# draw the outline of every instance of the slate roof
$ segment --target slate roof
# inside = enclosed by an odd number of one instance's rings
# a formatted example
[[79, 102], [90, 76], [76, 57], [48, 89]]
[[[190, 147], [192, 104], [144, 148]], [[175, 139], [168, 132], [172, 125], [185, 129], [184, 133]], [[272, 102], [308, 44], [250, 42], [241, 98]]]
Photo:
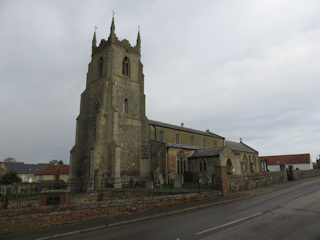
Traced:
[[206, 157], [210, 157], [219, 156], [220, 152], [224, 149], [222, 148], [201, 148], [203, 149], [199, 149], [194, 152], [191, 156], [188, 157], [191, 158], [195, 158]]
[[225, 140], [226, 147], [227, 145], [231, 150], [241, 152], [254, 153], [258, 153], [258, 151], [257, 151], [252, 148], [241, 142], [235, 142], [227, 140]]
[[14, 164], [8, 163], [10, 164], [5, 163], [5, 166], [8, 171], [13, 171], [17, 173], [18, 174], [35, 174], [43, 170], [49, 166], [49, 164]]
[[35, 175], [48, 175], [65, 174], [69, 174], [69, 165], [55, 165], [53, 166], [49, 166], [49, 167], [45, 169], [40, 172], [39, 172]]
[[167, 143], [166, 146], [172, 148], [170, 147], [175, 148], [189, 149], [194, 150], [202, 148], [205, 148], [203, 147], [189, 145], [185, 145], [172, 143]]
[[148, 120], [148, 122], [150, 125], [154, 125], [167, 128], [173, 129], [181, 131], [193, 133], [198, 134], [214, 137], [224, 139], [224, 137], [218, 135], [210, 132], [208, 131], [201, 131], [184, 127], [173, 125], [156, 121], [150, 120]]
[[277, 165], [284, 164], [282, 165], [289, 164], [310, 164], [311, 158], [310, 159], [310, 154], [298, 154], [294, 155], [287, 155], [269, 156], [263, 156], [259, 157], [262, 159], [266, 159], [268, 165]]

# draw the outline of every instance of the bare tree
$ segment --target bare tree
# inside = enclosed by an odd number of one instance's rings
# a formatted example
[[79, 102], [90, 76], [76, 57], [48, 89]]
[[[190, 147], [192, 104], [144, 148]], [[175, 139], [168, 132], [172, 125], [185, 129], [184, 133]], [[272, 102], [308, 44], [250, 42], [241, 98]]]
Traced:
[[16, 159], [11, 157], [9, 157], [5, 159], [4, 158], [4, 162], [16, 162]]
[[49, 164], [52, 166], [57, 165], [59, 164], [58, 160], [50, 160]]

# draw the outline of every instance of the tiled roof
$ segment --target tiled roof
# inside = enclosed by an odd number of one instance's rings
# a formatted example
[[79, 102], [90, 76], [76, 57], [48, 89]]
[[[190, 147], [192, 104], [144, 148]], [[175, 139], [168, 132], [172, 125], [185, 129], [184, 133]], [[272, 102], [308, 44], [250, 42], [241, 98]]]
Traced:
[[199, 149], [194, 152], [189, 158], [194, 158], [207, 157], [211, 157], [218, 156], [223, 148], [202, 148], [204, 149]]
[[39, 172], [35, 175], [48, 175], [65, 174], [69, 174], [69, 165], [53, 165], [55, 166], [50, 166], [40, 172]]
[[220, 138], [224, 139], [225, 138], [218, 135], [217, 135], [208, 131], [201, 131], [184, 127], [173, 125], [156, 121], [150, 120], [148, 120], [148, 122], [150, 125], [154, 125], [167, 128], [173, 129], [177, 130], [182, 131], [204, 135], [213, 137]]
[[65, 181], [61, 180], [43, 180], [38, 182], [42, 183], [42, 184], [47, 187], [50, 186], [67, 186], [67, 183]]
[[8, 171], [13, 171], [17, 173], [18, 174], [35, 174], [43, 170], [49, 166], [49, 164], [42, 164], [44, 165], [36, 164], [16, 164], [8, 163], [10, 164], [5, 163], [5, 166]]
[[241, 142], [235, 142], [227, 140], [225, 140], [225, 144], [232, 150], [235, 151], [251, 153], [258, 153], [258, 152], [245, 144]]
[[261, 159], [265, 159], [267, 160], [267, 164], [270, 165], [289, 164], [310, 164], [311, 159], [310, 158], [310, 154], [299, 154], [295, 155], [289, 155], [271, 156], [260, 156]]

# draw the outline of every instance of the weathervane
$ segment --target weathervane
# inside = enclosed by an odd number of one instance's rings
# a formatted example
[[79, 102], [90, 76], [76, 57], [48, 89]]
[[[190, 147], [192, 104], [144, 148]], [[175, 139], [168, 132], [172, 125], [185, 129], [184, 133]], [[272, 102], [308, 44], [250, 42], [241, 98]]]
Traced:
[[116, 12], [112, 11], [113, 15], [114, 18], [115, 13]]
[[95, 24], [94, 29], [95, 27], [95, 33], [97, 28], [98, 30], [98, 28]]

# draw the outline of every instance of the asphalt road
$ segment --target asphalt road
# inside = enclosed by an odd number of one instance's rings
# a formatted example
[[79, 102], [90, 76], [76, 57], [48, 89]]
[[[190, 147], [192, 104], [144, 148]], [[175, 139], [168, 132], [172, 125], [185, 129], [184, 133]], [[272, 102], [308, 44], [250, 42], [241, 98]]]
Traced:
[[228, 203], [194, 211], [150, 220], [101, 230], [68, 237], [64, 236], [63, 239], [75, 239], [79, 240], [84, 239], [101, 239], [123, 240], [123, 239], [138, 240], [158, 239], [173, 240], [202, 239], [200, 240], [219, 239], [285, 239], [320, 239], [320, 179], [316, 179], [279, 190], [247, 199]]

